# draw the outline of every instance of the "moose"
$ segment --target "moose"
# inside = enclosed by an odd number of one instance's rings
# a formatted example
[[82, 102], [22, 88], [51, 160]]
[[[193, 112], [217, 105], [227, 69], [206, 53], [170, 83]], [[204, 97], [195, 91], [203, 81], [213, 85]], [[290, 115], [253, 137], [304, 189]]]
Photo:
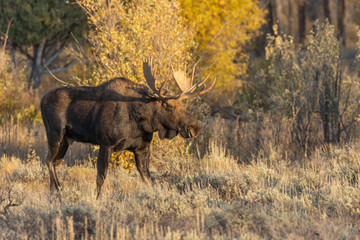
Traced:
[[46, 162], [50, 175], [50, 191], [59, 190], [60, 184], [56, 172], [56, 167], [62, 162], [70, 144], [75, 141], [94, 144], [100, 146], [96, 165], [97, 169], [96, 188], [98, 198], [105, 179], [109, 160], [114, 151], [128, 150], [134, 153], [136, 166], [143, 181], [147, 183], [152, 182], [149, 171], [150, 147], [154, 132], [158, 131], [159, 139], [173, 139], [178, 133], [184, 138], [196, 137], [199, 132], [199, 124], [195, 118], [185, 110], [180, 101], [203, 94], [211, 90], [215, 83], [215, 78], [207, 87], [206, 85], [209, 75], [197, 84], [193, 84], [195, 67], [192, 73], [192, 77], [188, 78], [184, 70], [173, 71], [172, 76], [181, 92], [175, 95], [163, 87], [170, 77], [161, 83], [160, 88], [156, 88], [151, 61], [143, 61], [143, 72], [147, 85], [139, 84], [123, 77], [115, 78], [95, 87], [81, 86], [67, 86], [54, 89], [45, 95], [41, 101], [41, 112], [46, 132], [48, 143], [48, 151]]

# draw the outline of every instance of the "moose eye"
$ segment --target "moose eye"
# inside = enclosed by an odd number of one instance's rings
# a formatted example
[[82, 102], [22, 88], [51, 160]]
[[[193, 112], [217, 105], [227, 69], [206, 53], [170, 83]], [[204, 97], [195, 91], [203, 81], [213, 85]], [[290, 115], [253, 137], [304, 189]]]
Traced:
[[165, 108], [171, 111], [175, 109], [175, 106], [170, 104], [166, 102], [164, 104]]
[[170, 110], [174, 110], [175, 108], [175, 106], [168, 104], [167, 103], [167, 108]]

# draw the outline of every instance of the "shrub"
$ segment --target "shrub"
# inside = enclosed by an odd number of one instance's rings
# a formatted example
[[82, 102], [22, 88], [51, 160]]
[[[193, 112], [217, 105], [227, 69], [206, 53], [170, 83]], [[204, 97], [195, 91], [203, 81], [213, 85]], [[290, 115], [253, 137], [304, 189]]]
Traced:
[[137, 82], [143, 81], [142, 64], [143, 60], [153, 56], [154, 64], [158, 67], [157, 75], [158, 79], [162, 80], [169, 76], [172, 70], [171, 66], [176, 64], [188, 62], [192, 57], [189, 53], [189, 49], [194, 46], [192, 29], [185, 24], [185, 19], [179, 15], [181, 10], [177, 1], [158, 0], [134, 1], [125, 1], [117, 0], [113, 1], [77, 0], [78, 4], [85, 10], [88, 15], [89, 23], [94, 29], [87, 37], [92, 52], [96, 59], [89, 58], [85, 55], [78, 55], [83, 62], [89, 60], [88, 64], [96, 66], [91, 75], [91, 80], [83, 80], [81, 84], [91, 85], [95, 85], [115, 77], [124, 76]]
[[24, 75], [22, 70], [15, 72], [13, 70], [9, 56], [6, 54], [5, 49], [1, 49], [0, 52], [0, 111], [1, 116], [0, 120], [0, 124], [13, 120], [17, 123], [27, 123], [27, 124], [35, 122], [36, 123], [40, 122], [41, 118], [37, 100], [36, 101], [34, 97], [32, 92], [27, 91], [25, 82], [20, 79], [25, 79]]
[[291, 133], [292, 140], [301, 151], [306, 154], [317, 144], [326, 143], [338, 143], [341, 139], [348, 140], [351, 136], [350, 130], [353, 126], [359, 105], [359, 81], [357, 77], [350, 78], [341, 54], [340, 42], [335, 38], [335, 27], [327, 22], [321, 23], [317, 20], [314, 24], [314, 29], [306, 38], [303, 48], [297, 47], [291, 36], [277, 34], [277, 28], [274, 27], [275, 36], [268, 36], [268, 44], [266, 48], [266, 56], [270, 63], [268, 69], [267, 77], [271, 79], [272, 104], [271, 105], [273, 112], [283, 112], [292, 126]]

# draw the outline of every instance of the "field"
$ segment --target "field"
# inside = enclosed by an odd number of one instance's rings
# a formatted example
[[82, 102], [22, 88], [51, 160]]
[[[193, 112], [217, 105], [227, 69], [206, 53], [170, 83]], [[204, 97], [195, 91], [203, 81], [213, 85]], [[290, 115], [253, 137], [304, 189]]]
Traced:
[[[188, 142], [178, 137], [170, 141], [156, 141], [153, 147], [150, 173], [156, 178], [156, 185], [146, 187], [135, 168], [128, 172], [121, 167], [109, 169], [100, 199], [96, 200], [95, 188], [96, 170], [91, 160], [96, 154], [89, 145], [76, 143], [71, 146], [63, 164], [57, 170], [62, 184], [61, 201], [55, 196], [50, 195], [48, 170], [42, 162], [47, 154], [46, 138], [42, 124], [24, 125], [10, 123], [0, 126], [0, 239], [222, 239], [360, 239], [360, 191], [359, 187], [360, 167], [360, 142], [355, 140], [347, 144], [319, 148], [306, 158], [290, 159], [275, 144], [275, 135], [263, 128], [260, 134], [252, 124], [235, 121], [226, 122], [216, 118], [204, 123], [203, 134], [196, 141]], [[248, 135], [252, 131], [252, 139], [241, 137]], [[259, 140], [257, 134], [269, 136]]]
[[[203, 239], [360, 239], [360, 27], [360, 1], [331, 0], [323, 1], [276, 1], [254, 0], [229, 1], [153, 0], [54, 0], [34, 1], [0, 1], [0, 239], [123, 239], [190, 240]], [[171, 140], [160, 140], [156, 132], [152, 143], [150, 172], [155, 181], [147, 185], [142, 181], [129, 152], [114, 154], [99, 199], [96, 195], [96, 163], [99, 147], [77, 142], [71, 145], [62, 163], [56, 168], [62, 188], [59, 193], [51, 193], [49, 172], [46, 166], [47, 140], [40, 112], [40, 99], [50, 90], [63, 85], [96, 86], [115, 77], [125, 77], [137, 83], [147, 83], [148, 87], [123, 83], [88, 96], [69, 93], [72, 103], [82, 107], [95, 101], [103, 101], [88, 113], [73, 107], [66, 115], [85, 120], [67, 127], [67, 129], [103, 119], [122, 119], [127, 124], [117, 124], [132, 130], [130, 135], [138, 136], [135, 141], [150, 140], [137, 133], [159, 129], [168, 136], [179, 131], [188, 136], [196, 135], [197, 125], [188, 123], [191, 117], [184, 115], [164, 98], [186, 97], [182, 104], [201, 124], [199, 136], [193, 139], [184, 139], [178, 136]], [[107, 133], [109, 139], [117, 138], [117, 147], [126, 148], [123, 139]], [[111, 113], [109, 102], [119, 101], [123, 104]], [[144, 144], [137, 144], [139, 154], [144, 155]], [[180, 126], [170, 126], [174, 119], [180, 119]], [[112, 128], [112, 124], [99, 123], [103, 128]], [[210, 92], [206, 86], [215, 86]], [[128, 112], [131, 118], [122, 118]], [[98, 117], [104, 112], [106, 118]]]

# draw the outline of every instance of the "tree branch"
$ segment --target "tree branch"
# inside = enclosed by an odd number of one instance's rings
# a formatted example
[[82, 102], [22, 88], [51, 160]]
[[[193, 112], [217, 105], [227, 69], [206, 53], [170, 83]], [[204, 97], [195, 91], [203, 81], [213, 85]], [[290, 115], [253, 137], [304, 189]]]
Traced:
[[44, 63], [44, 67], [48, 70], [42, 73], [42, 75], [48, 75], [53, 74], [59, 72], [68, 70], [69, 68], [79, 63], [77, 61], [73, 61], [68, 64], [62, 67], [49, 70], [45, 64]]
[[67, 43], [63, 43], [60, 47], [60, 48], [55, 51], [54, 54], [45, 61], [44, 65], [48, 66], [49, 65], [57, 58], [64, 49]]
[[30, 55], [27, 51], [22, 49], [23, 48], [19, 48], [20, 53], [21, 53], [25, 56], [32, 62], [34, 61], [34, 57]]

